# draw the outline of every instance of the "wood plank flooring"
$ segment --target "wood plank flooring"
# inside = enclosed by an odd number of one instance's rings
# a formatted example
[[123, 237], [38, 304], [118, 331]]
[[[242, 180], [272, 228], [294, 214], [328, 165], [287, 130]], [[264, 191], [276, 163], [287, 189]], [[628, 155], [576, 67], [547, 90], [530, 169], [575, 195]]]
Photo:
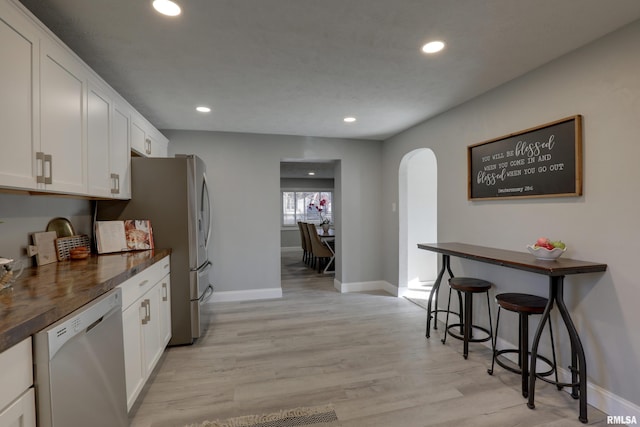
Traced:
[[[469, 359], [462, 358], [462, 342], [451, 338], [443, 345], [438, 331], [428, 340], [424, 337], [425, 311], [409, 301], [380, 292], [340, 294], [333, 288], [333, 275], [321, 275], [304, 266], [299, 252], [284, 252], [282, 259], [283, 299], [258, 301], [216, 303], [211, 305], [211, 324], [205, 335], [192, 346], [169, 348], [129, 416], [133, 427], [152, 427], [181, 426], [202, 421], [273, 412], [297, 407], [333, 404], [341, 426], [347, 427], [480, 426], [580, 426], [577, 401], [550, 385], [538, 381], [535, 410], [528, 409], [520, 391], [519, 377], [498, 367], [492, 377], [485, 372], [490, 363], [490, 350], [479, 344], [471, 344]], [[606, 415], [589, 406], [589, 425], [606, 426]]]

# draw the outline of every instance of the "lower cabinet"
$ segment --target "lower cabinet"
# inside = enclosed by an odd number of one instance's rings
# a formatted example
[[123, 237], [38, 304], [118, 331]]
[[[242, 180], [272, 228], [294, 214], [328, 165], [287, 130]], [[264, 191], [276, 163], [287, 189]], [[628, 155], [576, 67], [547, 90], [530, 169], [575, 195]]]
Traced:
[[125, 371], [127, 395], [127, 408], [130, 410], [154, 368], [158, 362], [171, 336], [169, 258], [167, 257], [121, 284], [123, 295], [123, 332], [125, 359]]
[[35, 398], [33, 383], [32, 348], [31, 341], [31, 336], [0, 354], [0, 364], [4, 369], [0, 370], [0, 423], [0, 427], [36, 427]]

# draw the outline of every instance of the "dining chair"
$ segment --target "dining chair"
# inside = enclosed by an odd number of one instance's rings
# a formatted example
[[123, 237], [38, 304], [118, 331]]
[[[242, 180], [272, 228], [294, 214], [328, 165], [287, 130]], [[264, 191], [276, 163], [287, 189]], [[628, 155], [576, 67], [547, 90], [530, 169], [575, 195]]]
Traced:
[[307, 223], [308, 234], [310, 238], [313, 256], [318, 260], [318, 271], [320, 274], [324, 263], [324, 273], [327, 273], [329, 267], [334, 260], [335, 256], [333, 250], [321, 240], [318, 234], [315, 224]]
[[308, 223], [302, 222], [302, 229], [303, 237], [307, 250], [306, 264], [312, 267], [315, 265], [315, 257], [313, 251], [309, 234]]
[[309, 256], [310, 250], [310, 244], [309, 240], [306, 236], [307, 231], [306, 228], [306, 223], [301, 221], [297, 221], [298, 226], [300, 235], [301, 246], [303, 251], [303, 262], [306, 263]]

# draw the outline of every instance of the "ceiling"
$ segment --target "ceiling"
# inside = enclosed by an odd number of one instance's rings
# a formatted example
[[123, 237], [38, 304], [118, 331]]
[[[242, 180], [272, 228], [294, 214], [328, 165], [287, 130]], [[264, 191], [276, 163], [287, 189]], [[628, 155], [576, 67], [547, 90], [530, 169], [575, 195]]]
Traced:
[[[187, 129], [382, 140], [479, 95], [640, 18], [640, 0], [292, 0], [178, 0], [184, 12], [175, 19], [159, 15], [151, 7], [151, 0], [21, 0], [29, 9], [159, 129]], [[421, 45], [432, 39], [444, 40], [448, 48], [430, 57], [420, 52]], [[205, 114], [195, 112], [196, 105], [209, 105], [213, 112]], [[343, 122], [345, 116], [355, 116], [358, 121], [348, 124]]]

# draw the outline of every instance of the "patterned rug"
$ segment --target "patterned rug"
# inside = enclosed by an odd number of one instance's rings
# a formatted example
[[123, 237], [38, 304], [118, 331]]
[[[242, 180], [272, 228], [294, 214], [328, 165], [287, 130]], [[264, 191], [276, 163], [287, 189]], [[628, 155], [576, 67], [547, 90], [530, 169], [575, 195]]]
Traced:
[[282, 410], [276, 413], [257, 415], [252, 415], [230, 418], [226, 420], [205, 421], [199, 424], [191, 424], [185, 427], [276, 427], [305, 426], [323, 423], [327, 426], [333, 424], [326, 424], [339, 421], [332, 405], [326, 405], [315, 407], [302, 407], [286, 410]]

